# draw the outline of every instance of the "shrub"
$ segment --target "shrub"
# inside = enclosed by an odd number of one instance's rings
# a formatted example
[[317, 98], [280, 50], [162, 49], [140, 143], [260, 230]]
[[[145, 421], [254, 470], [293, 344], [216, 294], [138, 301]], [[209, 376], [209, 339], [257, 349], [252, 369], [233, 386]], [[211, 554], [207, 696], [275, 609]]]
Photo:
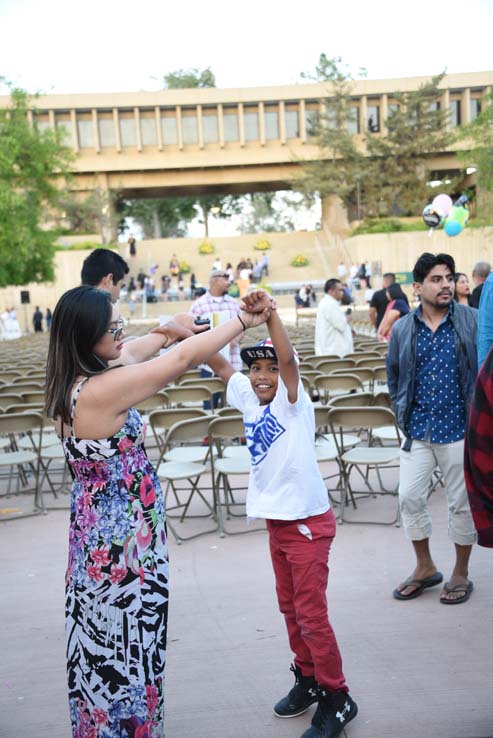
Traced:
[[267, 239], [263, 238], [257, 241], [254, 246], [254, 249], [260, 251], [266, 251], [271, 249], [272, 247], [271, 243], [267, 240]]
[[306, 266], [309, 264], [309, 260], [307, 256], [303, 254], [298, 254], [293, 258], [291, 259], [290, 264], [291, 266], [296, 267], [301, 267]]
[[182, 274], [186, 274], [191, 272], [191, 268], [190, 264], [186, 261], [182, 259], [179, 263], [179, 270]]
[[118, 248], [118, 244], [104, 244], [88, 241], [79, 242], [67, 245], [61, 244], [60, 243], [56, 244], [56, 251], [81, 250], [91, 250], [99, 248], [114, 249]]
[[209, 255], [214, 253], [215, 251], [215, 246], [210, 242], [206, 240], [205, 240], [200, 243], [200, 244], [198, 248], [198, 253], [201, 255]]
[[384, 218], [380, 219], [368, 219], [358, 226], [351, 234], [352, 235], [401, 232], [404, 231], [418, 231], [427, 230], [426, 224], [421, 220], [415, 219], [407, 221], [394, 218]]

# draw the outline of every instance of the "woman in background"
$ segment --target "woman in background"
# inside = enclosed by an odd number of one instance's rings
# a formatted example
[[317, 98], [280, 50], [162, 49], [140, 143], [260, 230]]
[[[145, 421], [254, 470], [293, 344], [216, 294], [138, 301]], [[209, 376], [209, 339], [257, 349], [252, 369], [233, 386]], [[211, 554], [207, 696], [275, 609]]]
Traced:
[[455, 294], [454, 299], [458, 302], [465, 305], [469, 305], [470, 289], [469, 281], [467, 275], [463, 273], [457, 273], [454, 275], [455, 287]]
[[405, 296], [400, 285], [394, 283], [387, 288], [386, 295], [389, 301], [383, 318], [378, 330], [377, 335], [378, 340], [385, 341], [389, 340], [392, 327], [395, 322], [404, 315], [409, 314], [409, 307]]

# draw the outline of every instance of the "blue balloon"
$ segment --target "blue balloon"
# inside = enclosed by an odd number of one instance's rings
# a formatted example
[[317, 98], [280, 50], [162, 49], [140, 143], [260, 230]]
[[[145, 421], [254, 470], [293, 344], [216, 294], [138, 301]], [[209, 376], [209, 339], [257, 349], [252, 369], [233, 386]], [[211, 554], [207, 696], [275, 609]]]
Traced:
[[463, 227], [461, 223], [456, 220], [449, 220], [447, 219], [445, 223], [444, 230], [447, 235], [451, 237], [455, 236], [461, 233]]

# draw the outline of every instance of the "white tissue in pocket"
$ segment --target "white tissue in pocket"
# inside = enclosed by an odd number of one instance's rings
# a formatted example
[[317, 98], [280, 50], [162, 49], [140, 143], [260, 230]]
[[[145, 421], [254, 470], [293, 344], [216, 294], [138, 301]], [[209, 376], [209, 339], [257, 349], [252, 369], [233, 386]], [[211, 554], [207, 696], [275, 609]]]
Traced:
[[312, 534], [310, 530], [306, 525], [302, 524], [298, 524], [298, 529], [301, 534], [305, 536], [310, 540], [312, 540]]

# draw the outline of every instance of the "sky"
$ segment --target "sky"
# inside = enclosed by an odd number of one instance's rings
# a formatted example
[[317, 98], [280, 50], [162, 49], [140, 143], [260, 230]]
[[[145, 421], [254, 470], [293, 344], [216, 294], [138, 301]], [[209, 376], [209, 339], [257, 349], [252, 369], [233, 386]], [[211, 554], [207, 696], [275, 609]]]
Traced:
[[[395, 0], [347, 0], [341, 3], [334, 0], [312, 0], [302, 3], [291, 0], [207, 0], [117, 0], [0, 0], [0, 75], [32, 93], [126, 92], [161, 89], [163, 74], [180, 69], [211, 67], [218, 87], [228, 88], [291, 84], [301, 82], [300, 73], [313, 71], [320, 53], [325, 52], [329, 58], [341, 57], [355, 78], [361, 66], [365, 68], [369, 79], [430, 75], [446, 70], [451, 73], [492, 70], [491, 36], [493, 25], [493, 0], [464, 0], [399, 2]], [[225, 229], [227, 223], [216, 219], [215, 228]]]
[[484, 71], [492, 68], [491, 33], [493, 26], [493, 0], [450, 0], [443, 2], [416, 0], [412, 2], [347, 0], [341, 3], [329, 0], [311, 0], [307, 3], [273, 0], [210, 0], [206, 2], [195, 0], [92, 0], [0, 0], [0, 74], [31, 92], [65, 93], [134, 91], [159, 89], [163, 74], [182, 68], [213, 68], [218, 88], [291, 84], [300, 81], [300, 72], [313, 70], [320, 53], [325, 52], [330, 58], [340, 56], [355, 74], [361, 66], [367, 69], [369, 79], [436, 74], [446, 68], [449, 72]]

